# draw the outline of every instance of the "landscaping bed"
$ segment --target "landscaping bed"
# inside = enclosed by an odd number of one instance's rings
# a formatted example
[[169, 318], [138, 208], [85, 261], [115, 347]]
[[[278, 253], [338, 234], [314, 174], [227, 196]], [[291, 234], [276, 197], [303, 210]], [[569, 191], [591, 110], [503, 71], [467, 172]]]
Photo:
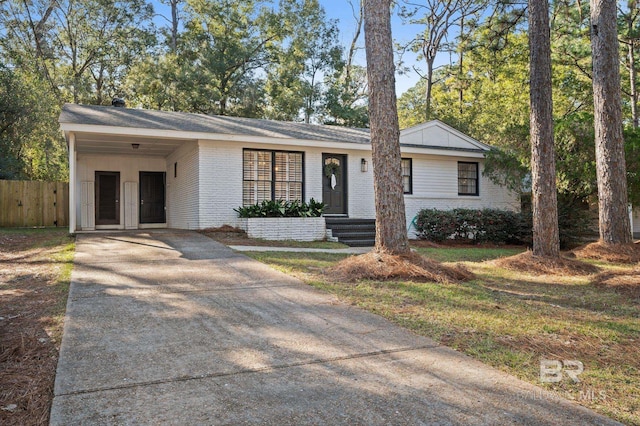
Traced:
[[53, 386], [59, 351], [74, 251], [74, 242], [65, 229], [59, 228], [43, 229], [0, 229], [0, 425], [48, 425], [50, 407], [53, 396]]
[[349, 247], [341, 243], [326, 241], [300, 241], [282, 240], [276, 241], [254, 238], [249, 238], [244, 230], [226, 225], [218, 228], [208, 228], [199, 232], [225, 245], [254, 246], [287, 247], [300, 248], [340, 249]]
[[[433, 283], [407, 280], [339, 282], [324, 273], [348, 255], [305, 253], [249, 253], [250, 256], [303, 279], [309, 284], [334, 294], [344, 301], [383, 316], [396, 323], [541, 387], [546, 391], [562, 396], [629, 425], [640, 425], [640, 358], [636, 355], [640, 334], [640, 290], [638, 266], [592, 261], [601, 272], [588, 275], [547, 275], [514, 271], [497, 266], [495, 259], [525, 251], [516, 247], [429, 247], [417, 248], [418, 252], [443, 261], [461, 263], [477, 277], [465, 282]], [[573, 382], [566, 373], [558, 383], [541, 383], [540, 360], [580, 361], [585, 369], [578, 377], [581, 382]]]

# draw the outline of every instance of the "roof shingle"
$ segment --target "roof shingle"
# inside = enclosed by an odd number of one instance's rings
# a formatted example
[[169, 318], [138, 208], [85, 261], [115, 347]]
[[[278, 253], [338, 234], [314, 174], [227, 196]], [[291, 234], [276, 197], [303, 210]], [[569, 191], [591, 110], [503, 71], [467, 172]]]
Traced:
[[370, 143], [369, 130], [343, 127], [278, 121], [259, 119], [222, 116], [211, 116], [199, 114], [138, 109], [104, 106], [96, 106], [73, 104], [64, 104], [59, 120], [60, 123], [138, 128], [158, 130], [167, 130], [232, 135], [239, 135], [308, 140], [359, 143], [366, 144]]

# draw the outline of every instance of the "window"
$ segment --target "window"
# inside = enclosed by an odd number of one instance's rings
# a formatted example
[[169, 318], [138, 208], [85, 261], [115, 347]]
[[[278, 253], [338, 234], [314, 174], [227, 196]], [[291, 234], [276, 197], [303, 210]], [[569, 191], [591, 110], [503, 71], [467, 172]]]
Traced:
[[243, 155], [243, 205], [247, 206], [267, 200], [281, 200], [290, 201], [303, 199], [303, 153], [299, 152], [244, 150]]
[[401, 159], [402, 178], [403, 186], [403, 190], [404, 194], [412, 194], [412, 159]]
[[478, 162], [458, 162], [458, 195], [473, 195], [475, 196], [479, 195], [478, 178]]

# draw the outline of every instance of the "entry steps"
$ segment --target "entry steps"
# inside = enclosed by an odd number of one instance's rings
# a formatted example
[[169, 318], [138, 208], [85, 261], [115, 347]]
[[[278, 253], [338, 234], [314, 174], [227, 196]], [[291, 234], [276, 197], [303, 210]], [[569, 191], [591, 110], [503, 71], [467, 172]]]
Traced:
[[353, 247], [369, 247], [375, 245], [375, 219], [364, 219], [325, 217], [328, 238]]

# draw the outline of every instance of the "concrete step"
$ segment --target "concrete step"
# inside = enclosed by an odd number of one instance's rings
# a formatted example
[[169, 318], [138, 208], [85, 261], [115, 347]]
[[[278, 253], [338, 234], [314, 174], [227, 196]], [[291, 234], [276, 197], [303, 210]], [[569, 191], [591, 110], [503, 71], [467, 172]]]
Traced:
[[327, 228], [332, 230], [335, 234], [338, 232], [347, 232], [351, 231], [366, 232], [375, 232], [375, 226], [367, 225], [335, 225], [332, 227], [327, 226]]
[[342, 217], [338, 218], [329, 217], [325, 219], [326, 223], [326, 227], [330, 230], [333, 237], [337, 237], [339, 242], [354, 247], [367, 247], [375, 245], [375, 219], [360, 219], [346, 218]]
[[375, 230], [371, 231], [342, 230], [340, 231], [332, 230], [333, 236], [337, 237], [342, 240], [353, 239], [368, 239], [375, 238]]
[[358, 240], [347, 240], [345, 241], [341, 240], [340, 242], [347, 245], [351, 247], [371, 247], [375, 245], [375, 239], [362, 239]]
[[371, 225], [375, 226], [375, 219], [363, 219], [341, 218], [336, 218], [326, 217], [325, 220], [327, 227], [342, 225]]

